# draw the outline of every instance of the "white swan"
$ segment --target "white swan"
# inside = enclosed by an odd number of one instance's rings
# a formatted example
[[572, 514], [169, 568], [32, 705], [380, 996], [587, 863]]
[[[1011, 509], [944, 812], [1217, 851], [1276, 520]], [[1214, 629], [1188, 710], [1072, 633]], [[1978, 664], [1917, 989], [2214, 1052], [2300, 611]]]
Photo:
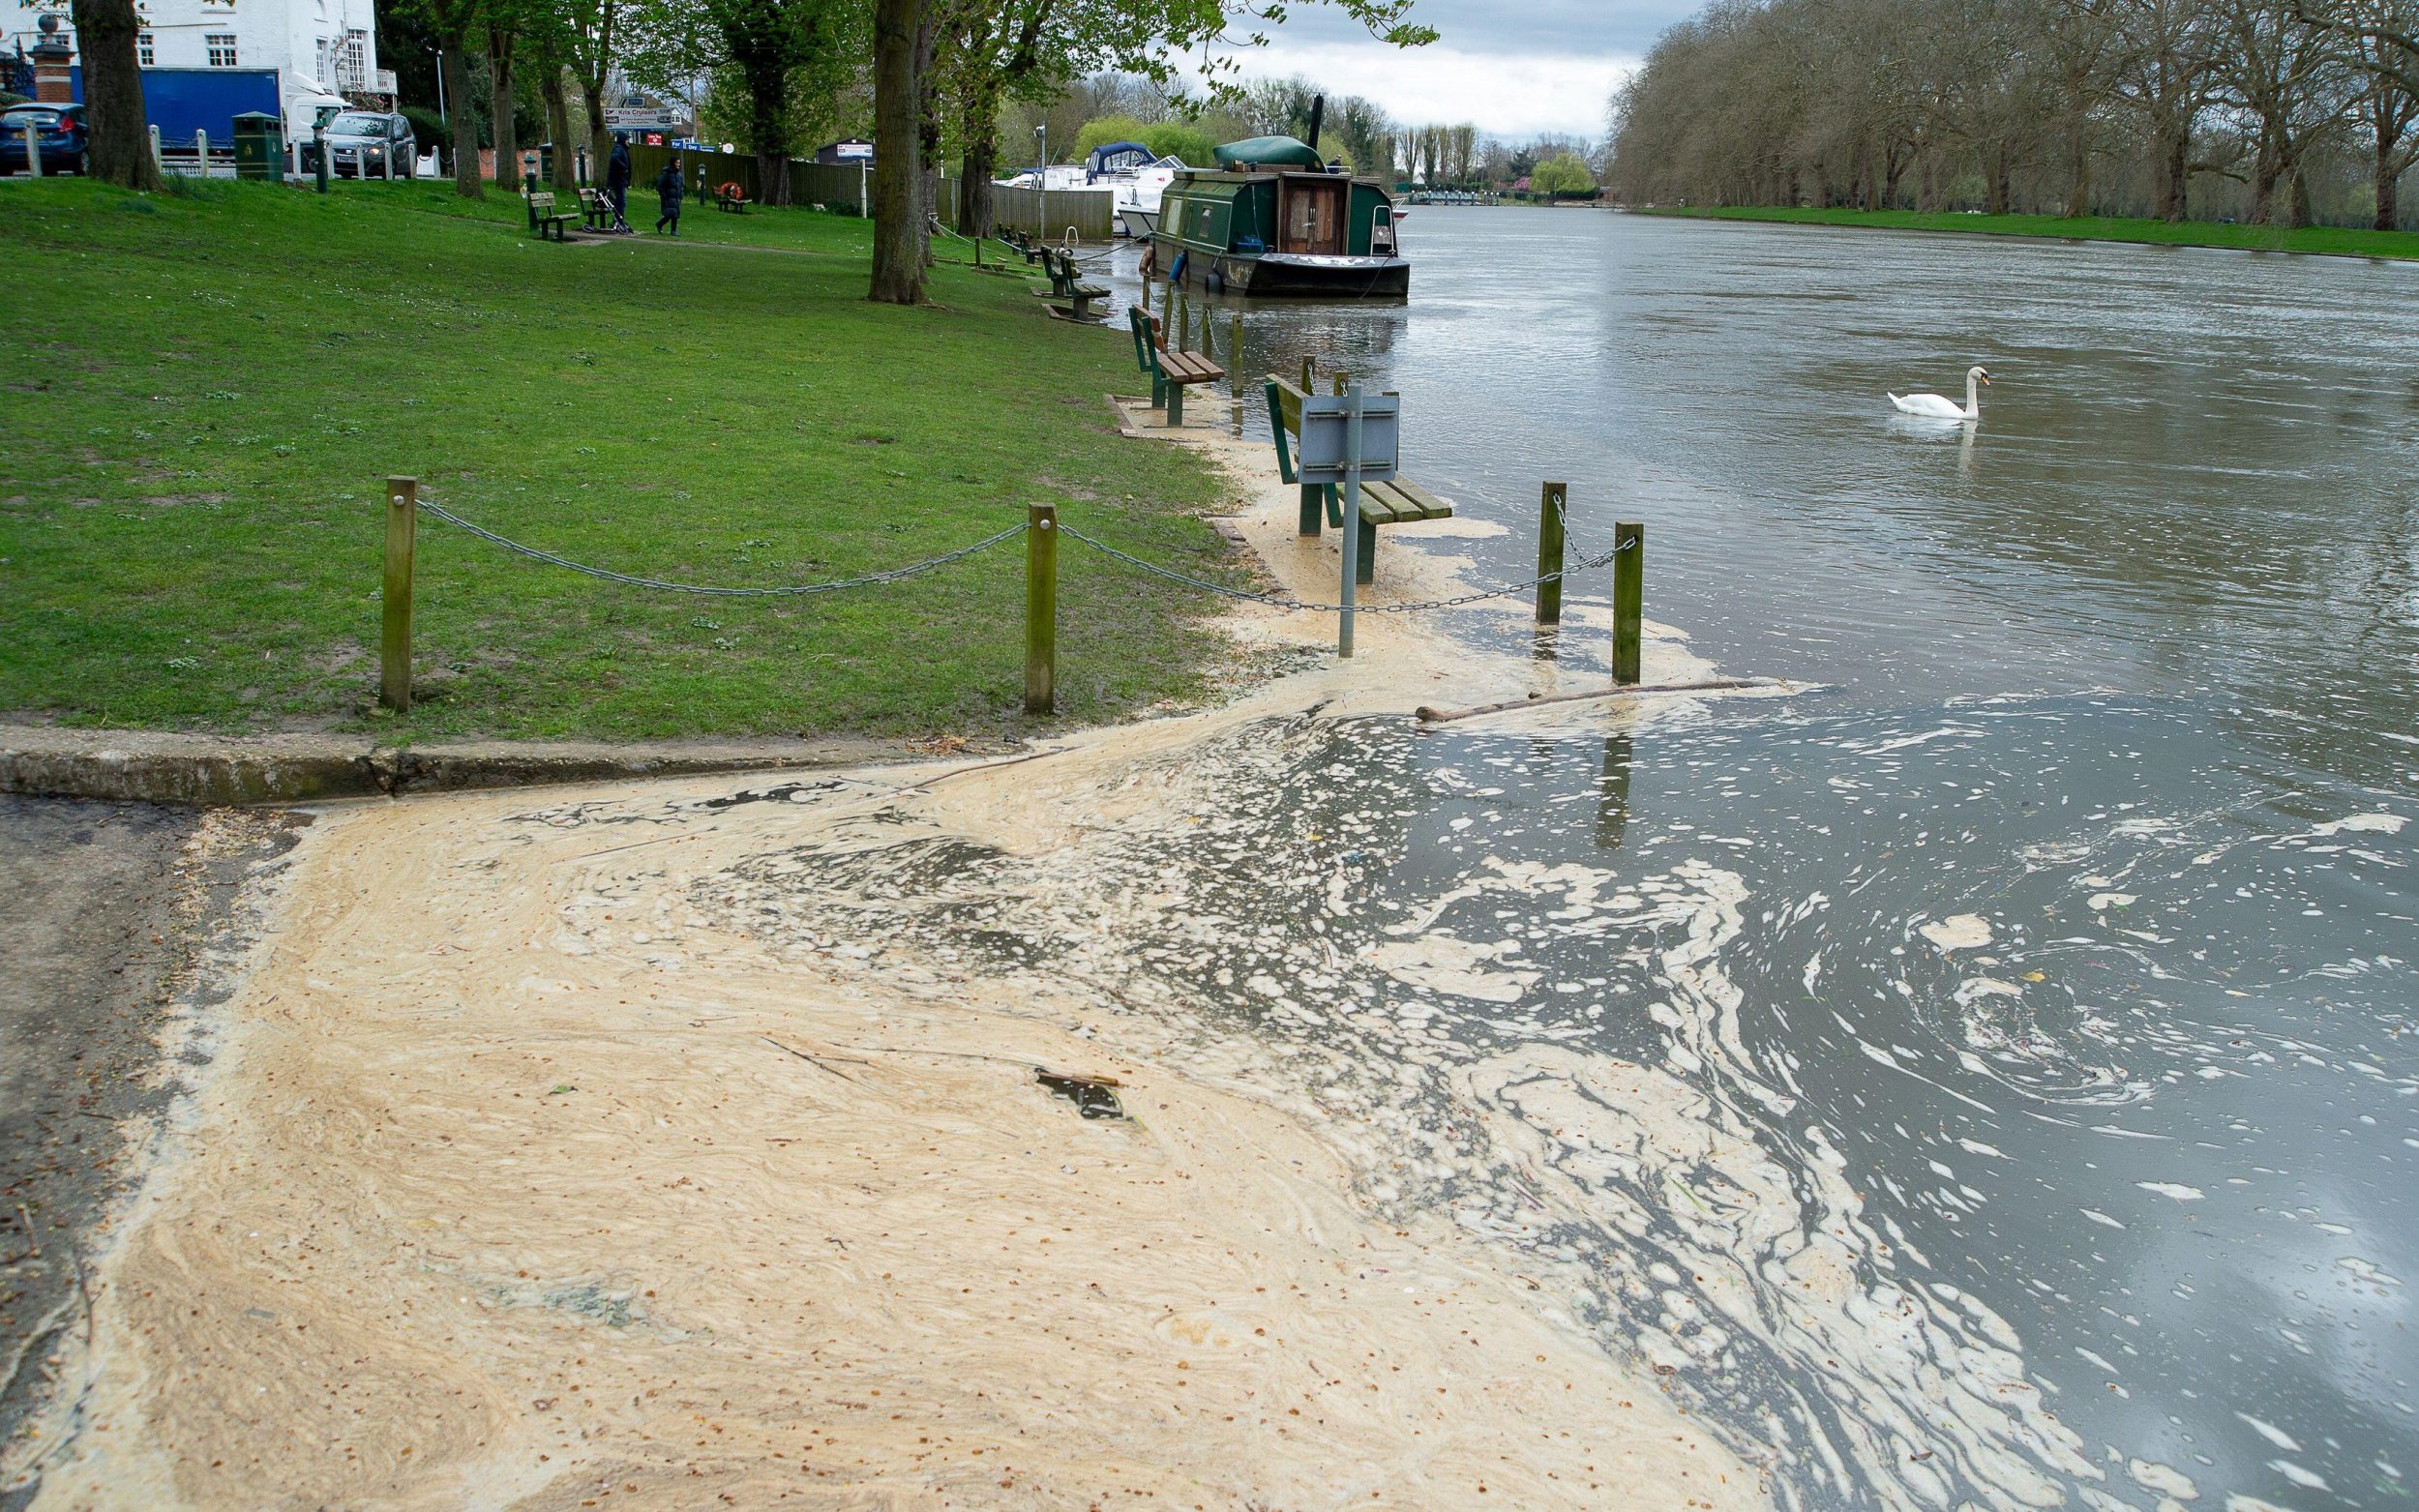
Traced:
[[1991, 383], [1986, 370], [1980, 366], [1969, 368], [1967, 375], [1967, 400], [1961, 409], [1951, 400], [1937, 394], [1922, 393], [1900, 396], [1893, 392], [1889, 397], [1898, 411], [1905, 414], [1934, 418], [1969, 421], [1979, 419], [1979, 387]]

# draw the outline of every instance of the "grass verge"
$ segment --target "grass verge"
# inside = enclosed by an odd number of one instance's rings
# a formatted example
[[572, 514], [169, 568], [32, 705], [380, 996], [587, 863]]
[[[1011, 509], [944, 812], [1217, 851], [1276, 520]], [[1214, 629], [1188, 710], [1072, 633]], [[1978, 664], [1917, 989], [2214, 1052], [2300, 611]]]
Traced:
[[1995, 215], [1777, 207], [1656, 207], [1635, 213], [1707, 219], [2133, 243], [2392, 259], [2419, 258], [2419, 234], [2317, 226], [2288, 229], [2271, 226], [2122, 218], [2068, 218], [2040, 215]]
[[[1008, 732], [1021, 727], [1023, 563], [1015, 541], [911, 581], [806, 599], [714, 600], [622, 587], [523, 560], [423, 515], [418, 552], [418, 707], [401, 719], [374, 710], [382, 477], [416, 475], [426, 495], [506, 537], [644, 577], [731, 585], [799, 583], [898, 567], [980, 539], [1052, 498], [1070, 521], [1157, 560], [1210, 577], [1234, 571], [1222, 544], [1191, 516], [1218, 499], [1216, 478], [1185, 451], [1121, 441], [1099, 396], [1138, 386], [1122, 333], [1048, 322], [1024, 283], [942, 265], [932, 279], [933, 309], [866, 303], [867, 222], [805, 211], [691, 212], [694, 240], [766, 246], [542, 245], [524, 234], [515, 197], [465, 204], [442, 185], [343, 185], [328, 197], [276, 186], [218, 182], [150, 197], [57, 179], [0, 183], [0, 254], [13, 275], [0, 329], [12, 357], [0, 376], [12, 441], [0, 460], [0, 717], [122, 726], [226, 730], [378, 727], [399, 737], [628, 738], [718, 734]], [[1201, 693], [1216, 670], [1200, 597], [1074, 548], [1060, 553], [1060, 718], [1095, 722]]]

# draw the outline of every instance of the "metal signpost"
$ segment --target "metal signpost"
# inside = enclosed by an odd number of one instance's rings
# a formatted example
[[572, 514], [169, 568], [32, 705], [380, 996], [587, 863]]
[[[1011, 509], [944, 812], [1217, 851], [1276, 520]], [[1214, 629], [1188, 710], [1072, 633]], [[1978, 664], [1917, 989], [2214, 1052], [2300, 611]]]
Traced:
[[1338, 637], [1338, 657], [1353, 656], [1359, 529], [1359, 490], [1362, 481], [1386, 482], [1394, 478], [1398, 460], [1399, 399], [1394, 395], [1365, 396], [1359, 380], [1353, 380], [1342, 396], [1307, 396], [1301, 408], [1298, 476], [1302, 485], [1341, 485], [1343, 495], [1340, 540], [1342, 563]]

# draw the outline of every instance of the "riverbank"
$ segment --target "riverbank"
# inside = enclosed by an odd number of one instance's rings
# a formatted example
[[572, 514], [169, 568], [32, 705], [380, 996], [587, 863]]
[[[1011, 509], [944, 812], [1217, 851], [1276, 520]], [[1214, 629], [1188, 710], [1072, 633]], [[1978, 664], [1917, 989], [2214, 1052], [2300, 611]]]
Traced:
[[2296, 228], [2125, 218], [2073, 218], [2040, 215], [1996, 215], [1757, 206], [1690, 207], [1629, 207], [1629, 213], [1680, 218], [2128, 243], [2387, 259], [2419, 259], [2419, 234], [2321, 226]]
[[[46, 1460], [38, 1505], [456, 1504], [462, 1499], [670, 1508], [724, 1499], [1054, 1508], [1153, 1498], [1178, 1505], [1761, 1505], [1761, 1468], [1704, 1429], [1665, 1374], [1577, 1322], [1551, 1252], [1518, 1265], [1441, 1205], [1399, 1201], [1430, 1134], [1359, 1110], [1359, 1070], [1284, 1043], [1299, 963], [1230, 995], [1224, 951], [1260, 928], [1218, 891], [1219, 855], [1259, 855], [1255, 889], [1305, 888], [1324, 930], [1359, 927], [1349, 867], [1302, 876], [1304, 820], [1346, 841], [1360, 819], [1237, 800], [1238, 766], [1297, 758], [1349, 713], [1407, 732], [1410, 704], [1555, 684], [1564, 667], [1449, 643], [1422, 616], [1372, 615], [1355, 663], [1323, 662], [1223, 709], [1079, 734], [1029, 759], [409, 800], [323, 810], [282, 875], [175, 1146], [97, 1278], [94, 1346], [61, 1361], [84, 1402], [17, 1442]], [[1333, 541], [1300, 542], [1262, 452], [1201, 426], [1189, 435], [1252, 499], [1235, 524], [1288, 591], [1313, 597], [1334, 578]], [[1460, 519], [1395, 531], [1372, 606], [1465, 587], [1451, 540], [1493, 527]], [[1245, 645], [1315, 645], [1332, 622], [1244, 605], [1220, 628]], [[1650, 680], [1695, 668], [1679, 640], [1657, 630], [1646, 650]], [[1558, 713], [1622, 726], [1637, 709]], [[1062, 1097], [1035, 1068], [1093, 1084]], [[1397, 941], [1387, 969], [1419, 970]]]
[[[375, 708], [380, 479], [416, 475], [427, 498], [517, 541], [624, 573], [729, 588], [799, 584], [886, 571], [942, 554], [1022, 521], [1028, 502], [1055, 499], [1070, 519], [1198, 576], [1231, 573], [1231, 550], [1192, 517], [1219, 502], [1214, 476], [1183, 453], [1129, 446], [1102, 419], [1098, 395], [1139, 382], [1120, 333], [1049, 322], [1022, 280], [936, 267], [929, 309], [866, 303], [867, 222], [806, 211], [691, 212], [686, 246], [645, 237], [554, 247], [527, 236], [514, 196], [463, 203], [446, 185], [346, 184], [329, 195], [222, 181], [148, 197], [54, 178], [6, 184], [0, 242], [14, 279], [0, 332], [15, 359], [0, 385], [24, 444], [0, 455], [0, 579], [11, 634], [0, 641], [0, 719], [102, 727], [242, 733], [367, 732], [391, 745], [475, 738], [634, 741], [702, 736], [1016, 736], [1059, 726], [1022, 715], [1023, 563], [1013, 541], [911, 580], [806, 599], [732, 599], [645, 590], [540, 566], [422, 514], [418, 555], [416, 706], [400, 719]], [[1095, 560], [1067, 560], [1060, 593], [1060, 710], [1064, 724], [1093, 723], [1211, 695], [1230, 669], [1225, 648], [1201, 630], [1202, 596]]]

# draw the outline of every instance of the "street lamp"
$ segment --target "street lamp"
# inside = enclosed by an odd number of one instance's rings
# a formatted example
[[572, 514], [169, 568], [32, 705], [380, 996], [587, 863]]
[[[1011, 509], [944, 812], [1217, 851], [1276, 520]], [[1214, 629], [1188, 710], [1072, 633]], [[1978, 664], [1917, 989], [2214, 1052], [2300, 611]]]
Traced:
[[1046, 190], [1047, 142], [1047, 123], [1036, 126], [1037, 149], [1036, 191]]

